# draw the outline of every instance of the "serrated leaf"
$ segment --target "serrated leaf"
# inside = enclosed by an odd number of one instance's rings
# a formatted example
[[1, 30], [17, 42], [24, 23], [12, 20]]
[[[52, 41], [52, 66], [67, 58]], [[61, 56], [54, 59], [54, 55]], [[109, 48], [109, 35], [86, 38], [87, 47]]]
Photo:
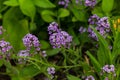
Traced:
[[35, 5], [42, 8], [54, 8], [56, 6], [48, 0], [33, 0]]
[[70, 13], [67, 9], [61, 8], [58, 10], [58, 17], [62, 17], [60, 18], [66, 17], [70, 15]]
[[70, 75], [67, 75], [68, 80], [81, 80], [81, 79], [75, 76], [68, 74]]
[[23, 13], [24, 14], [30, 17], [32, 18], [30, 19], [33, 19], [35, 15], [36, 11], [36, 9], [34, 5], [33, 0], [19, 0], [19, 2], [20, 8]]
[[4, 1], [6, 2], [2, 3], [8, 6], [18, 6], [19, 5], [18, 0], [7, 0], [9, 1]]
[[41, 16], [43, 20], [47, 22], [51, 22], [55, 21], [53, 17], [54, 15], [55, 17], [55, 13], [51, 12], [53, 11], [47, 10], [45, 10], [41, 12]]

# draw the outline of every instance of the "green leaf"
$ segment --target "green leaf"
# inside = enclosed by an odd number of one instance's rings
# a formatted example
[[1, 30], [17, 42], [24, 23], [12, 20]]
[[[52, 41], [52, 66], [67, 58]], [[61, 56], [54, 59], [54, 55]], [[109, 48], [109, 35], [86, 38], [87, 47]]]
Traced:
[[34, 22], [30, 22], [30, 31], [35, 31], [37, 28], [36, 24]]
[[102, 0], [102, 8], [105, 13], [109, 13], [113, 8], [114, 2], [114, 0]]
[[16, 52], [20, 51], [19, 50], [24, 48], [23, 42], [22, 41], [22, 37], [23, 39], [24, 35], [28, 33], [28, 21], [26, 19], [22, 19], [23, 15], [20, 11], [19, 8], [15, 7], [14, 7], [12, 8], [11, 8], [4, 14], [3, 19], [3, 26], [6, 30], [7, 32], [7, 36], [5, 37], [7, 41], [9, 41], [13, 47]]
[[58, 11], [58, 17], [62, 17], [60, 18], [65, 17], [66, 17], [70, 15], [70, 14], [69, 10], [62, 8], [61, 7]]
[[104, 15], [104, 14], [101, 7], [96, 7], [98, 6], [94, 7], [93, 11], [92, 9], [92, 14], [95, 14], [99, 16], [99, 17], [103, 17]]
[[70, 75], [67, 75], [68, 80], [82, 80], [78, 78], [78, 77], [68, 74]]
[[18, 0], [7, 0], [9, 1], [4, 1], [6, 2], [2, 3], [8, 6], [18, 6], [19, 5]]
[[44, 21], [47, 22], [51, 22], [55, 21], [53, 17], [54, 15], [55, 17], [55, 13], [49, 10], [45, 10], [41, 12], [41, 16]]
[[41, 45], [41, 49], [46, 49], [50, 47], [49, 43], [48, 42], [44, 40], [40, 40]]
[[95, 67], [96, 71], [100, 72], [101, 68], [101, 66], [98, 61], [97, 61], [93, 55], [90, 55], [92, 54], [88, 51], [86, 52], [92, 62], [93, 66]]
[[42, 8], [54, 8], [56, 6], [48, 0], [33, 0], [35, 5]]
[[53, 56], [59, 53], [61, 50], [60, 48], [55, 48], [57, 49], [47, 50], [46, 53], [48, 56]]
[[80, 43], [80, 41], [79, 40], [72, 27], [69, 27], [68, 29], [69, 33], [73, 36], [73, 41], [74, 45], [79, 45]]
[[7, 0], [0, 0], [0, 14], [2, 12], [5, 6], [2, 4]]
[[23, 13], [24, 14], [30, 17], [31, 17], [32, 21], [34, 17], [36, 12], [36, 9], [34, 5], [33, 0], [19, 0], [20, 8]]
[[30, 65], [28, 66], [27, 66], [21, 69], [20, 72], [20, 76], [24, 78], [31, 78], [35, 76], [41, 72], [42, 71], [35, 67], [37, 66], [34, 65]]
[[104, 37], [97, 32], [97, 30], [90, 26], [96, 34], [98, 38], [100, 46], [102, 46], [103, 50], [104, 52], [105, 50], [105, 54], [104, 54], [107, 60], [106, 61], [107, 63], [112, 64], [112, 54], [111, 54], [109, 46], [107, 42]]
[[[80, 21], [86, 22], [87, 21], [87, 16], [88, 16], [87, 13], [84, 10], [81, 11], [71, 6], [71, 7], [68, 8], [72, 11], [73, 14], [74, 14], [74, 16], [76, 17], [76, 19], [78, 19]], [[71, 7], [72, 7], [72, 8]]]

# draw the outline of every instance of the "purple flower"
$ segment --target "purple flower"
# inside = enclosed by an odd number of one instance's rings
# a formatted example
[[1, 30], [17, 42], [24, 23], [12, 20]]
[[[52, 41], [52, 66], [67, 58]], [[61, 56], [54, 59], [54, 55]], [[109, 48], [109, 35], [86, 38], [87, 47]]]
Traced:
[[100, 18], [101, 17], [98, 17], [95, 13], [92, 17], [91, 15], [90, 18], [88, 20], [89, 24], [93, 25], [97, 25], [98, 21]]
[[79, 30], [80, 33], [82, 33], [86, 32], [86, 28], [82, 27], [80, 27]]
[[3, 40], [1, 40], [0, 43], [0, 52], [5, 53], [9, 52], [12, 48], [12, 47], [9, 42], [7, 42]]
[[109, 80], [108, 77], [105, 77], [105, 80]]
[[47, 56], [46, 51], [42, 51], [41, 55], [44, 57], [46, 57]]
[[30, 55], [29, 50], [22, 50], [16, 55], [21, 58], [18, 59], [19, 63], [22, 63], [26, 62], [26, 57], [29, 57]]
[[[94, 26], [97, 31], [105, 38], [106, 38], [108, 32], [110, 32], [110, 25], [108, 21], [108, 18], [107, 17], [99, 18], [95, 13], [94, 15], [90, 17], [88, 21], [90, 25]], [[94, 38], [92, 39], [98, 40], [96, 35], [93, 30], [89, 27], [88, 28], [89, 37]]]
[[53, 67], [49, 67], [47, 68], [48, 74], [52, 75], [55, 74], [55, 68]]
[[111, 73], [114, 75], [112, 76], [116, 76], [115, 69], [114, 65], [107, 65], [103, 66], [102, 70], [102, 74], [106, 73], [110, 74]]
[[49, 34], [51, 34], [55, 32], [59, 32], [58, 25], [56, 22], [52, 22], [48, 27]]
[[57, 3], [60, 5], [65, 6], [63, 7], [67, 8], [70, 1], [71, 0], [61, 0]]
[[86, 76], [88, 77], [84, 79], [86, 80], [95, 80], [95, 78], [91, 75], [90, 76]]
[[35, 51], [40, 51], [40, 43], [37, 37], [29, 33], [30, 34], [26, 34], [23, 39], [23, 42], [26, 48], [29, 50], [33, 47], [37, 50]]
[[109, 73], [113, 72], [114, 74], [115, 70], [114, 65], [106, 65], [102, 68], [103, 72]]
[[105, 17], [101, 18], [98, 22], [98, 26], [100, 26], [106, 28], [110, 28], [110, 23], [109, 25], [108, 17]]
[[88, 6], [93, 8], [97, 3], [97, 1], [95, 0], [85, 0], [85, 6]]
[[51, 34], [49, 38], [50, 42], [54, 49], [55, 48], [59, 48], [63, 46], [63, 47], [68, 48], [70, 47], [72, 40], [72, 36], [70, 36], [67, 32], [63, 31], [60, 32]]

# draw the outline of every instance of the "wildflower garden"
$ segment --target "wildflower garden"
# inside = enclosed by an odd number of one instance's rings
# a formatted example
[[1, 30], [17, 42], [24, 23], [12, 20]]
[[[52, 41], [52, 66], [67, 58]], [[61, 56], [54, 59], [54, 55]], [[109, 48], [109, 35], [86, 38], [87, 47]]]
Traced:
[[120, 7], [120, 0], [0, 0], [0, 80], [120, 80]]

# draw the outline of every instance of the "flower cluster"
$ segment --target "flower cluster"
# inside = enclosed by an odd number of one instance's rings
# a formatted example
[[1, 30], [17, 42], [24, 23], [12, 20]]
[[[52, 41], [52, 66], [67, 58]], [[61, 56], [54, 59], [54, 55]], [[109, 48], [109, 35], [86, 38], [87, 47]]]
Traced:
[[105, 73], [111, 73], [115, 76], [116, 76], [115, 69], [114, 65], [107, 65], [103, 66], [102, 70], [102, 74]]
[[42, 51], [41, 54], [42, 57], [46, 57], [47, 56], [46, 51]]
[[59, 25], [55, 22], [53, 22], [49, 25], [48, 30], [50, 35], [51, 34], [59, 31], [58, 26]]
[[53, 76], [55, 73], [55, 68], [53, 67], [48, 67], [47, 70], [48, 74], [52, 76], [51, 79], [55, 77]]
[[5, 53], [9, 52], [12, 48], [12, 47], [9, 42], [7, 42], [3, 40], [1, 40], [0, 43], [0, 52]]
[[[72, 41], [72, 36], [70, 36], [67, 32], [63, 31], [61, 29], [56, 29], [56, 30], [53, 29], [52, 31], [52, 28], [51, 29], [49, 27], [51, 27], [51, 24], [53, 24], [53, 23], [58, 24], [54, 22], [50, 24], [50, 26], [48, 27], [48, 31], [49, 31], [49, 33], [52, 33], [52, 34], [50, 34], [50, 37], [49, 37], [50, 42], [53, 47], [53, 48], [59, 48], [62, 47], [62, 46], [66, 48], [69, 48], [71, 44]], [[54, 29], [56, 26], [52, 26]], [[53, 34], [52, 32], [54, 32]], [[58, 27], [58, 26], [57, 27]]]
[[[94, 15], [90, 17], [88, 21], [90, 25], [95, 26], [95, 28], [105, 39], [106, 37], [106, 35], [109, 31], [110, 33], [110, 25], [107, 17], [103, 17], [101, 18], [94, 14]], [[94, 38], [92, 39], [98, 40], [97, 36], [96, 35], [93, 30], [89, 27], [88, 29], [89, 37]]]
[[22, 63], [26, 62], [26, 57], [29, 57], [30, 55], [29, 50], [22, 50], [16, 55], [21, 58], [18, 59], [19, 64], [20, 63]]
[[23, 39], [23, 42], [25, 46], [27, 49], [28, 50], [30, 50], [32, 46], [33, 47], [37, 50], [35, 51], [40, 51], [40, 43], [37, 37], [29, 33], [30, 34], [26, 34]]
[[82, 33], [86, 32], [87, 29], [81, 26], [79, 29], [79, 32]]
[[65, 8], [69, 6], [68, 5], [70, 1], [71, 0], [61, 0], [57, 3], [60, 5], [64, 6]]
[[84, 79], [87, 80], [95, 80], [95, 78], [91, 75], [89, 76], [88, 76]]
[[97, 1], [95, 0], [85, 0], [85, 6], [88, 6], [93, 8], [97, 3]]

